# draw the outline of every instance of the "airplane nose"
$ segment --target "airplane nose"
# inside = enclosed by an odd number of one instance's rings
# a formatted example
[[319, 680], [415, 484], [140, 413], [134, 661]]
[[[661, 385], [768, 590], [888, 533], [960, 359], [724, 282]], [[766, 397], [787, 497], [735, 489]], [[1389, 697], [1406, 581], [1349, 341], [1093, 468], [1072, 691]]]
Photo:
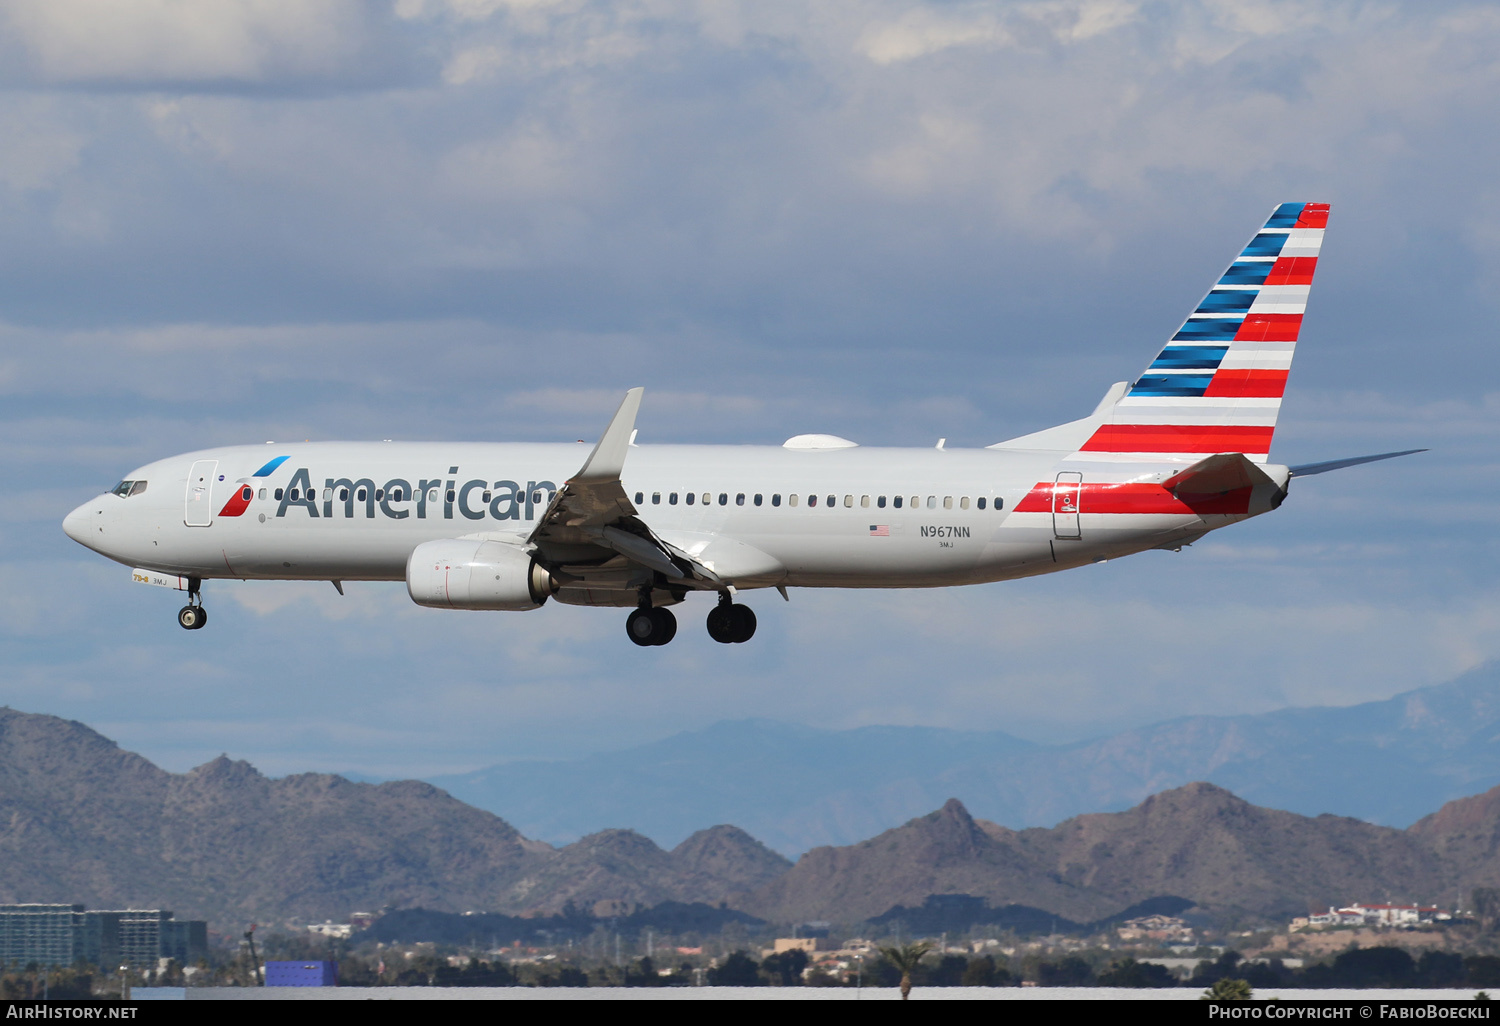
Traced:
[[90, 542], [91, 518], [96, 516], [94, 511], [98, 506], [96, 501], [81, 505], [68, 514], [62, 522], [63, 531], [71, 539], [90, 548], [94, 547]]

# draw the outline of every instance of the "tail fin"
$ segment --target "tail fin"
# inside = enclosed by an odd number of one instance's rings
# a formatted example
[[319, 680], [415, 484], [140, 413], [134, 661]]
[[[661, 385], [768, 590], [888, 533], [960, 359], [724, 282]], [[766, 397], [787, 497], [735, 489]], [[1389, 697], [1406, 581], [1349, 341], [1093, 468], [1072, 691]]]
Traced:
[[1114, 407], [1112, 415], [1084, 442], [1079, 451], [1096, 454], [1200, 457], [1204, 454], [1238, 452], [1259, 463], [1266, 462], [1330, 208], [1328, 204], [1282, 203], [1153, 362]]

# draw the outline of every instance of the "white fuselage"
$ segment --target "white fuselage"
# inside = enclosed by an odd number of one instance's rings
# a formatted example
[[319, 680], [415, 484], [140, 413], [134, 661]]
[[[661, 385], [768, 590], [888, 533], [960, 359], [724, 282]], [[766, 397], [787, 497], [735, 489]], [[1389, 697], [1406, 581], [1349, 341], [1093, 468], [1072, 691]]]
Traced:
[[[1271, 507], [1205, 516], [1184, 508], [1120, 511], [1088, 490], [1051, 494], [1060, 471], [1140, 489], [1181, 469], [1181, 461], [1096, 468], [1058, 451], [909, 449], [862, 447], [798, 450], [778, 446], [631, 446], [620, 480], [642, 519], [663, 539], [703, 561], [735, 587], [930, 587], [985, 582], [1038, 574], [1157, 547], [1171, 547]], [[414, 547], [433, 540], [480, 535], [523, 544], [558, 489], [591, 451], [582, 444], [389, 443], [332, 442], [208, 449], [148, 464], [126, 479], [147, 484], [128, 497], [106, 492], [75, 510], [64, 523], [70, 537], [122, 564], [200, 579], [403, 580]], [[255, 478], [271, 457], [286, 457], [272, 472]], [[558, 598], [594, 604], [587, 592]], [[590, 590], [612, 586], [605, 575]]]

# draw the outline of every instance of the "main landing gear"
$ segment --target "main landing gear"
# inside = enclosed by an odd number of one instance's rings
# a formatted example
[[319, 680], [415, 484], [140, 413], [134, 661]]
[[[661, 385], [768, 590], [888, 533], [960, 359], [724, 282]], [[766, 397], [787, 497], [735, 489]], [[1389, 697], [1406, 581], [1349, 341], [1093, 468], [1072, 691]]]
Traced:
[[199, 590], [200, 582], [197, 578], [189, 578], [189, 604], [180, 609], [177, 618], [180, 626], [188, 630], [194, 630], [201, 629], [207, 622], [207, 610], [203, 607]]
[[746, 606], [734, 603], [726, 593], [720, 599], [719, 603], [709, 614], [707, 620], [708, 634], [717, 642], [728, 644], [748, 641], [755, 633], [757, 623], [755, 615], [751, 609]]
[[[627, 634], [634, 643], [643, 647], [666, 645], [674, 638], [678, 627], [675, 615], [667, 608], [650, 606], [648, 596], [626, 619]], [[747, 642], [754, 634], [757, 624], [755, 614], [746, 606], [734, 603], [726, 593], [707, 617], [708, 634], [716, 641], [727, 644]]]
[[631, 613], [627, 619], [627, 634], [634, 643], [643, 647], [665, 645], [673, 639], [677, 630], [677, 621], [675, 615], [668, 609], [661, 607], [642, 606]]

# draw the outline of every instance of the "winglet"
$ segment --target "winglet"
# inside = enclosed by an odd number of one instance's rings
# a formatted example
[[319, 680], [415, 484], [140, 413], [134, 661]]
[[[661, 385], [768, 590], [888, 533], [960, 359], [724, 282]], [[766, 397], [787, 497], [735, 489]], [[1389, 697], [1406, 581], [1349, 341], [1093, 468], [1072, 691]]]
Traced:
[[617, 480], [623, 469], [623, 465], [634, 430], [634, 425], [644, 391], [644, 387], [636, 387], [629, 390], [590, 456], [572, 480], [579, 483]]

